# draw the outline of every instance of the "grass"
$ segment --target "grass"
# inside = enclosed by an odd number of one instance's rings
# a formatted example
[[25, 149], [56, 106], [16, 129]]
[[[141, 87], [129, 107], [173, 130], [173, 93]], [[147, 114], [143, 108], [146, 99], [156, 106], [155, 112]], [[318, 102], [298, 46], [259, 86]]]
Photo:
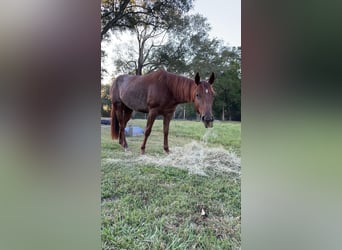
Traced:
[[[241, 249], [240, 228], [241, 221], [240, 212], [240, 178], [232, 173], [208, 172], [206, 176], [192, 174], [187, 170], [174, 167], [151, 164], [140, 160], [139, 155], [142, 137], [128, 137], [127, 139], [131, 152], [123, 152], [117, 142], [110, 139], [109, 127], [102, 127], [102, 162], [101, 166], [102, 178], [101, 188], [102, 226], [102, 249]], [[240, 123], [216, 122], [213, 131], [209, 137], [204, 139], [209, 147], [222, 147], [233, 150], [240, 156]], [[202, 123], [192, 121], [171, 121], [169, 137], [169, 143], [171, 151], [175, 146], [182, 146], [194, 140], [201, 141], [206, 131]], [[154, 125], [152, 133], [147, 143], [146, 154], [161, 158], [165, 157], [162, 146], [163, 142], [162, 121], [157, 120]], [[145, 120], [131, 120], [131, 125], [145, 126]], [[201, 215], [202, 210], [206, 212], [206, 216]]]

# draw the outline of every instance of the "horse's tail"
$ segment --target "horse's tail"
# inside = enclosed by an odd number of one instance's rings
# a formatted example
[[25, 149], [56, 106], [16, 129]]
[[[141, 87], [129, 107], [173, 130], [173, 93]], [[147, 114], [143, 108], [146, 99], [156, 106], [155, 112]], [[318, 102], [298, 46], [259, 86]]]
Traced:
[[114, 103], [112, 104], [111, 115], [111, 136], [113, 140], [116, 139], [118, 139], [119, 131], [119, 123], [116, 115]]

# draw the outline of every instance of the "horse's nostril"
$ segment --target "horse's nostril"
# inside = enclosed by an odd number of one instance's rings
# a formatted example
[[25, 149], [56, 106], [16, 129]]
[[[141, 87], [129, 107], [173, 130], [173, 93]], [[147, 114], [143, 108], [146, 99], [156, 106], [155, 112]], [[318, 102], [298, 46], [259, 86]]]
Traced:
[[206, 116], [202, 118], [202, 121], [211, 122], [214, 120], [212, 116]]
[[211, 115], [204, 115], [202, 116], [201, 114], [201, 120], [204, 122], [213, 122], [214, 121], [214, 117]]

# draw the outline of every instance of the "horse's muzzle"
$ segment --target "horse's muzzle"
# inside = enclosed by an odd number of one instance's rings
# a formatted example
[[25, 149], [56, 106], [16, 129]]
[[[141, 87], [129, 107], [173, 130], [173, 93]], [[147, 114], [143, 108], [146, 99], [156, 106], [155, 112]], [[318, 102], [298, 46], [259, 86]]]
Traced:
[[201, 119], [207, 129], [209, 126], [209, 128], [213, 127], [213, 125], [214, 117], [211, 115], [204, 115], [206, 116], [202, 116]]

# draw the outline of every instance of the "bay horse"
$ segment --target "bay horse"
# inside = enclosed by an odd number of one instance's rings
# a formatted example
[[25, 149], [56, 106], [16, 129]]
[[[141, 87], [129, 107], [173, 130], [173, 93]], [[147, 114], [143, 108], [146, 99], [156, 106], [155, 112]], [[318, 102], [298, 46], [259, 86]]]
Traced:
[[168, 139], [169, 124], [177, 105], [182, 103], [193, 102], [195, 110], [200, 116], [206, 128], [213, 126], [212, 104], [214, 92], [212, 86], [215, 79], [214, 73], [212, 73], [208, 81], [200, 81], [199, 73], [196, 74], [194, 80], [186, 77], [177, 75], [163, 70], [158, 70], [142, 76], [138, 75], [119, 75], [113, 82], [110, 91], [112, 104], [111, 115], [111, 133], [112, 139], [119, 139], [119, 143], [126, 151], [128, 147], [125, 135], [125, 128], [132, 115], [133, 110], [145, 113], [148, 113], [147, 119], [147, 123], [144, 134], [144, 139], [141, 148], [141, 153], [144, 154], [147, 140], [151, 132], [154, 121], [158, 115], [163, 115], [164, 149], [167, 154], [169, 152]]

